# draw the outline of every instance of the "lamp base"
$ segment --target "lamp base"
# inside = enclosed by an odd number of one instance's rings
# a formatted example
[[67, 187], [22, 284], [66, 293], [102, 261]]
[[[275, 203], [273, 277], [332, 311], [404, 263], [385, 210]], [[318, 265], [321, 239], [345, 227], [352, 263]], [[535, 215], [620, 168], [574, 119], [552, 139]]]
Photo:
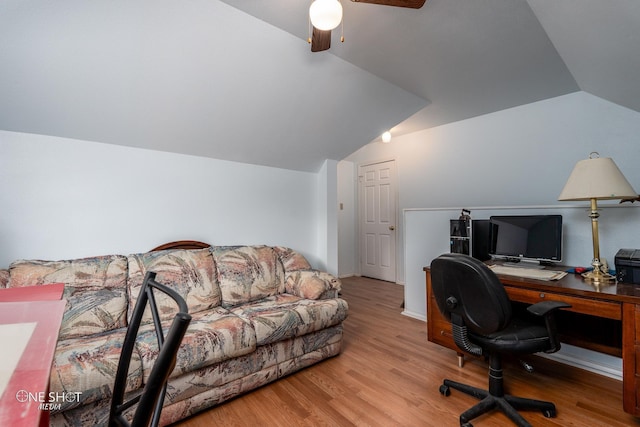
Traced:
[[583, 273], [582, 276], [585, 281], [592, 284], [597, 287], [601, 285], [607, 285], [611, 284], [616, 283], [616, 277], [608, 273], [603, 272], [597, 268], [592, 271]]

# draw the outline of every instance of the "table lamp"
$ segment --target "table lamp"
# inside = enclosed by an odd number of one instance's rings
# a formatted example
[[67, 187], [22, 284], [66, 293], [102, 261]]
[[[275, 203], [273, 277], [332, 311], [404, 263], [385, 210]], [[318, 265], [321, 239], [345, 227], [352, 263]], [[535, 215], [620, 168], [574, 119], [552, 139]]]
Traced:
[[588, 159], [582, 160], [577, 163], [567, 181], [558, 199], [560, 201], [578, 201], [589, 200], [591, 205], [591, 211], [590, 215], [592, 226], [593, 252], [592, 271], [583, 273], [583, 278], [594, 286], [615, 282], [615, 277], [604, 270], [603, 265], [600, 259], [599, 246], [597, 200], [609, 200], [637, 198], [638, 194], [634, 190], [611, 158], [600, 158], [598, 152], [592, 152]]

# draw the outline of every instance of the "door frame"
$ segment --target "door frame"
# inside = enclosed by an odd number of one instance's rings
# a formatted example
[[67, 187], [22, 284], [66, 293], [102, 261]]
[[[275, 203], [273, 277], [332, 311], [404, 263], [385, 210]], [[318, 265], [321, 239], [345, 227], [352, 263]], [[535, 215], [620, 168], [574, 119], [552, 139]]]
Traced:
[[401, 232], [400, 221], [400, 216], [398, 210], [399, 203], [398, 178], [398, 161], [394, 156], [373, 161], [367, 161], [357, 164], [356, 179], [355, 178], [356, 192], [356, 213], [355, 218], [357, 225], [356, 229], [357, 233], [356, 237], [357, 241], [356, 247], [358, 252], [357, 255], [357, 275], [362, 277], [362, 255], [363, 251], [362, 244], [362, 219], [363, 215], [362, 204], [362, 193], [361, 172], [362, 168], [382, 163], [391, 162], [395, 163], [393, 180], [395, 185], [393, 199], [393, 207], [396, 217], [396, 232], [394, 237], [395, 243], [395, 251], [392, 255], [395, 260], [395, 267], [393, 283], [398, 283], [398, 267], [399, 233]]

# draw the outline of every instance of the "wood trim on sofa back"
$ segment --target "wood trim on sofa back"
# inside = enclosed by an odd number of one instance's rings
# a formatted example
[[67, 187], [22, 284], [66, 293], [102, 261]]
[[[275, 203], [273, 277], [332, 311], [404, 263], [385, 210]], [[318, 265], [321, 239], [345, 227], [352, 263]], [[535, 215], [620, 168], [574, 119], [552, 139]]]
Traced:
[[192, 240], [179, 240], [181, 241], [176, 241], [163, 244], [151, 250], [150, 252], [157, 251], [173, 249], [202, 249], [207, 248], [211, 246], [210, 244], [198, 241]]

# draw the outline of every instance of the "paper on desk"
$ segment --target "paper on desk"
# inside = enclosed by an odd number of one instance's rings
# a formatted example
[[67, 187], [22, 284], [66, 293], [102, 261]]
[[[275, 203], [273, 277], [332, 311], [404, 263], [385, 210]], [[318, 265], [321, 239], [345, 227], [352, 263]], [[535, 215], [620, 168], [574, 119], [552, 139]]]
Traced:
[[568, 274], [563, 271], [547, 270], [531, 268], [515, 267], [499, 265], [492, 265], [488, 267], [497, 274], [501, 274], [525, 278], [548, 281], [560, 280]]
[[0, 396], [1, 398], [9, 382], [12, 375], [15, 370], [36, 326], [36, 322], [25, 323], [5, 324], [0, 325], [0, 343], [3, 343], [3, 348], [0, 354]]

